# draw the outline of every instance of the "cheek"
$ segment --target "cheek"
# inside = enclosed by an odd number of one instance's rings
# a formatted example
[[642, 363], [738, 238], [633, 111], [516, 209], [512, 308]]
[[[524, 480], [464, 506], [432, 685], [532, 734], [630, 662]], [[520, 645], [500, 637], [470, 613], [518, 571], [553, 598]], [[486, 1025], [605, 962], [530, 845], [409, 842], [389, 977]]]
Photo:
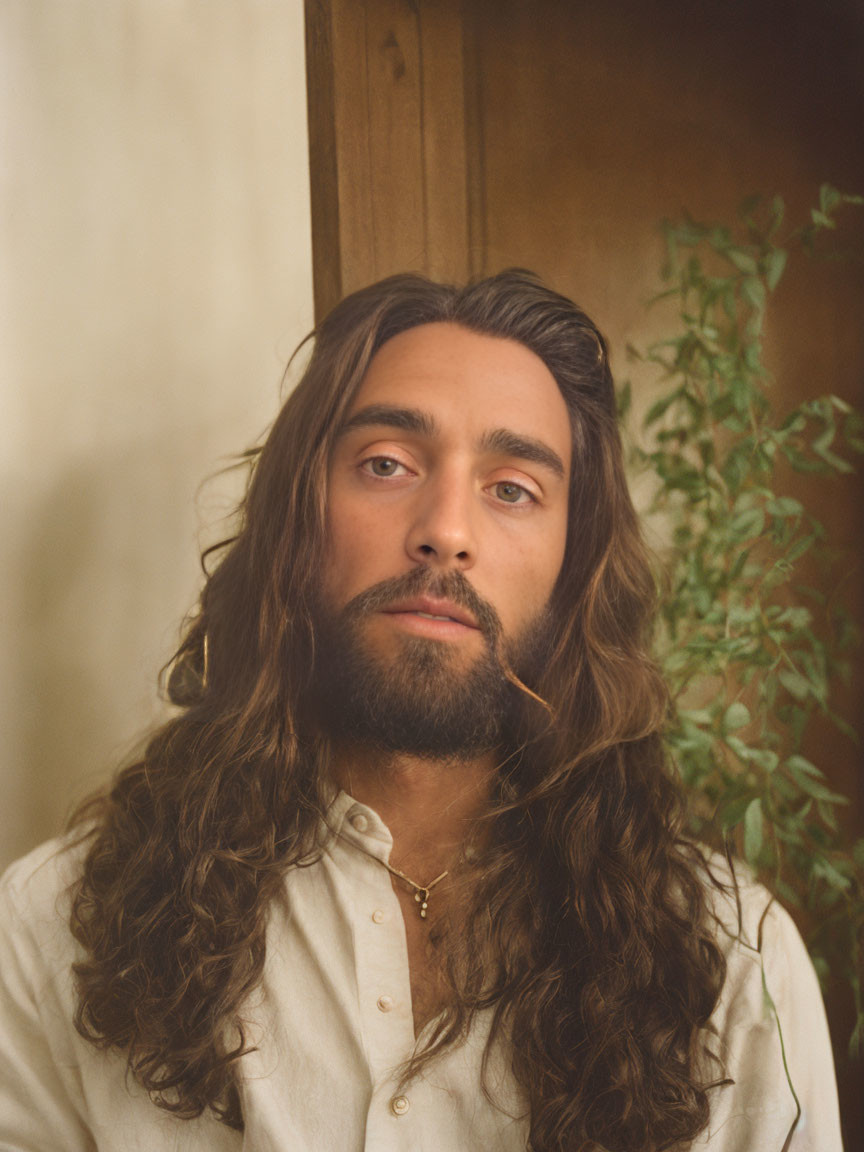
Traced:
[[321, 570], [323, 588], [327, 598], [333, 604], [337, 604], [342, 600], [347, 573], [355, 567], [355, 561], [353, 553], [359, 533], [350, 531], [350, 517], [346, 516], [341, 508], [330, 507], [327, 511], [325, 522], [325, 529]]
[[325, 539], [322, 570], [324, 591], [331, 603], [344, 604], [359, 592], [393, 573], [393, 525], [382, 518], [364, 502], [343, 497], [333, 501], [327, 512], [325, 523]]
[[563, 564], [567, 543], [568, 517], [564, 509], [551, 518], [527, 549], [526, 566], [531, 568], [533, 581], [537, 589], [538, 597], [545, 603], [556, 583]]
[[554, 546], [547, 557], [546, 570], [546, 580], [547, 584], [546, 599], [548, 601], [561, 573], [567, 549], [567, 540], [568, 518], [564, 517]]
[[506, 629], [518, 628], [527, 621], [532, 619], [548, 604], [562, 566], [566, 541], [564, 537], [565, 523], [560, 532], [552, 531], [543, 533], [532, 542], [525, 542], [521, 547], [509, 549], [505, 555], [500, 555], [490, 570], [490, 578], [494, 583], [494, 592], [489, 597], [496, 606]]

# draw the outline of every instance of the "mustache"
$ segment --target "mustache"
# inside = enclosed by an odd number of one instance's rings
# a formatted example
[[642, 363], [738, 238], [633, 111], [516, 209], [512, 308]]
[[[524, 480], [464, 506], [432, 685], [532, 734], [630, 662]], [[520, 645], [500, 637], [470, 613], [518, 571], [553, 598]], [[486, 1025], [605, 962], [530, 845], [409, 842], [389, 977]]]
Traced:
[[481, 597], [462, 573], [455, 570], [436, 572], [427, 567], [419, 567], [401, 575], [384, 580], [368, 588], [350, 600], [343, 610], [343, 617], [354, 619], [385, 609], [394, 602], [413, 596], [425, 594], [449, 600], [454, 604], [469, 611], [477, 622], [479, 628], [492, 644], [496, 644], [501, 634], [501, 619], [491, 604]]

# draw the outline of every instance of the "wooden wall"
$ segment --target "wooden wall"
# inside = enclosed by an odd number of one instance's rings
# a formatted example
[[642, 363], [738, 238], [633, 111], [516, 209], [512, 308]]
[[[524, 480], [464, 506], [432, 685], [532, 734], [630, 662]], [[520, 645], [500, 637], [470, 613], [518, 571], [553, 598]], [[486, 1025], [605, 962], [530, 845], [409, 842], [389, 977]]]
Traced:
[[[345, 0], [306, 0], [316, 306], [319, 316], [348, 291], [391, 272], [414, 269], [454, 280], [516, 264], [533, 268], [587, 309], [609, 336], [618, 375], [631, 373], [623, 352], [628, 342], [643, 345], [658, 333], [658, 319], [644, 307], [656, 287], [661, 251], [657, 222], [687, 209], [696, 217], [730, 219], [742, 197], [754, 191], [783, 194], [792, 217], [807, 213], [823, 180], [849, 191], [864, 191], [864, 6], [857, 0], [761, 0], [603, 0]], [[805, 266], [783, 280], [770, 312], [767, 349], [780, 405], [831, 391], [864, 408], [864, 271], [860, 260], [850, 266]], [[847, 590], [864, 620], [861, 553], [864, 495], [860, 482], [810, 484], [804, 497], [815, 502], [834, 539], [858, 557]], [[861, 753], [827, 727], [816, 729], [811, 754], [854, 802], [849, 822], [862, 827]], [[843, 997], [831, 1005], [849, 1147], [864, 1147], [860, 1064], [844, 1060], [850, 1005]], [[864, 713], [864, 680], [860, 672], [838, 701], [850, 718]], [[849, 240], [862, 251], [864, 227], [853, 219]]]
[[469, 220], [462, 10], [457, 0], [416, 5], [400, 0], [307, 0], [306, 12], [316, 313], [322, 316], [345, 294], [394, 272], [416, 270], [441, 279], [463, 280], [468, 276]]

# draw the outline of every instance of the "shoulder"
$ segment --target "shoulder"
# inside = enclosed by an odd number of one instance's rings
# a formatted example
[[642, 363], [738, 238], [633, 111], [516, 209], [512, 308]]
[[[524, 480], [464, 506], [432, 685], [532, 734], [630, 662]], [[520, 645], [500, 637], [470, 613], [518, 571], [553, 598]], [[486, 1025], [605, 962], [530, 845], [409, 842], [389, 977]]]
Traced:
[[0, 894], [17, 906], [43, 910], [73, 885], [80, 875], [82, 864], [89, 842], [85, 831], [84, 836], [77, 834], [57, 837], [47, 841], [12, 863], [0, 877]]
[[10, 947], [19, 954], [30, 953], [40, 967], [50, 962], [52, 958], [68, 960], [74, 944], [68, 925], [73, 888], [79, 877], [88, 842], [76, 834], [48, 841], [12, 864], [0, 878], [0, 935], [5, 949]]
[[726, 978], [708, 1028], [710, 1049], [719, 1059], [722, 1070], [708, 1076], [713, 1082], [725, 1077], [713, 1102], [711, 1130], [705, 1138], [706, 1146], [721, 1152], [737, 1147], [782, 1148], [794, 1131], [793, 1147], [804, 1152], [840, 1152], [839, 1117], [830, 1040], [818, 980], [804, 942], [790, 914], [764, 886], [756, 881], [747, 865], [701, 849], [703, 864], [698, 867], [714, 929], [714, 938], [726, 961]]
[[740, 860], [729, 859], [702, 846], [698, 851], [702, 861], [697, 866], [697, 873], [705, 892], [709, 913], [714, 922], [716, 942], [728, 960], [741, 956], [772, 958], [778, 950], [804, 958], [809, 967], [806, 950], [797, 928], [790, 914], [765, 886], [756, 880], [748, 866]]
[[805, 945], [791, 915], [773, 894], [755, 878], [746, 864], [703, 848], [700, 852], [702, 863], [697, 866], [697, 873], [703, 885], [715, 942], [723, 954], [727, 965], [727, 976], [722, 1001], [728, 1004], [731, 998], [745, 996], [761, 1009], [764, 1000], [770, 1009], [771, 997], [785, 998], [796, 992], [820, 999], [818, 981]]

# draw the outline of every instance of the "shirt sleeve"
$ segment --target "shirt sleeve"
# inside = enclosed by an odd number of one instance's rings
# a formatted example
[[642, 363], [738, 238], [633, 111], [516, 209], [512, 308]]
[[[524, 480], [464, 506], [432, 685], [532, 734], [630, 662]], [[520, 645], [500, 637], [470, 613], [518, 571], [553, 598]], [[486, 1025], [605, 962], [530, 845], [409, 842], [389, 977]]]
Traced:
[[708, 1128], [692, 1146], [706, 1152], [843, 1152], [838, 1100], [830, 1038], [818, 980], [804, 944], [790, 915], [760, 886], [748, 881], [740, 890], [743, 927], [728, 936], [726, 982], [713, 1020], [725, 1077], [733, 1082], [709, 1090], [711, 1117]]
[[787, 911], [775, 901], [768, 910], [763, 931], [765, 990], [773, 1005], [768, 1009], [774, 1013], [790, 1084], [800, 1105], [801, 1113], [789, 1145], [789, 1152], [842, 1152], [839, 1107], [831, 1042], [819, 982], [803, 941]]
[[51, 970], [51, 951], [33, 930], [39, 923], [38, 911], [25, 918], [19, 903], [23, 893], [17, 882], [23, 870], [17, 864], [0, 880], [0, 1151], [5, 1152], [92, 1152], [97, 1147], [82, 1117], [80, 1092], [76, 1092], [77, 1069], [71, 1055], [64, 1057], [65, 1037], [57, 985]]

